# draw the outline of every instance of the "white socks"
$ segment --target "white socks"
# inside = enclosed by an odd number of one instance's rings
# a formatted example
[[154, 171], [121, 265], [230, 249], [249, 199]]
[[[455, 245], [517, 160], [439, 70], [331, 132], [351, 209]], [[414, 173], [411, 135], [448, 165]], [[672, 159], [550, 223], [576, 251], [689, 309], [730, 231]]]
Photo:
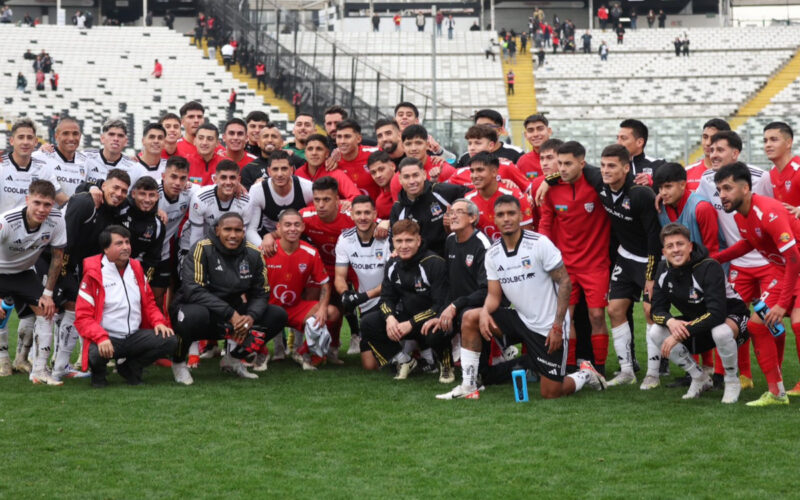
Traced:
[[48, 359], [50, 355], [53, 336], [53, 324], [52, 320], [48, 320], [41, 316], [36, 316], [34, 327], [34, 336], [36, 348], [36, 356], [34, 360], [32, 374], [40, 373], [45, 370]]
[[420, 356], [429, 364], [431, 365], [435, 364], [432, 348], [426, 348], [420, 352]]
[[404, 364], [410, 362], [412, 358], [409, 354], [402, 351], [400, 352], [399, 352], [392, 358], [391, 362], [399, 365], [400, 364]]
[[738, 370], [738, 350], [734, 336], [733, 330], [725, 323], [712, 328], [712, 335], [717, 348], [718, 353], [722, 361], [725, 373], [724, 378], [726, 382], [732, 382], [738, 380], [737, 376]]
[[56, 354], [53, 367], [55, 372], [63, 372], [67, 369], [71, 356], [79, 337], [78, 333], [74, 326], [75, 316], [75, 311], [65, 311], [58, 331]]
[[462, 386], [472, 389], [477, 389], [477, 377], [479, 366], [480, 356], [480, 352], [471, 351], [461, 347], [461, 354], [462, 378]]
[[9, 344], [9, 337], [7, 323], [5, 327], [0, 328], [0, 359], [9, 358], [9, 352], [8, 354]]
[[33, 315], [29, 315], [19, 320], [17, 331], [18, 338], [17, 345], [17, 356], [21, 356], [21, 359], [29, 358], [29, 354], [33, 343], [33, 335], [35, 316]]
[[630, 350], [632, 336], [628, 322], [613, 328], [612, 329], [612, 334], [614, 346], [619, 363], [621, 372], [633, 372], [632, 356]]
[[670, 360], [679, 366], [690, 375], [692, 379], [697, 379], [703, 376], [703, 371], [697, 364], [692, 357], [688, 349], [685, 345], [678, 343], [672, 349], [669, 358]]
[[660, 325], [652, 324], [654, 325], [648, 325], [646, 338], [648, 358], [647, 365], [647, 376], [659, 377], [661, 357], [661, 347], [664, 341], [670, 334], [667, 328]]
[[585, 370], [580, 370], [576, 372], [566, 376], [570, 378], [574, 381], [575, 385], [575, 392], [579, 392], [588, 380], [589, 380], [591, 376], [589, 372]]

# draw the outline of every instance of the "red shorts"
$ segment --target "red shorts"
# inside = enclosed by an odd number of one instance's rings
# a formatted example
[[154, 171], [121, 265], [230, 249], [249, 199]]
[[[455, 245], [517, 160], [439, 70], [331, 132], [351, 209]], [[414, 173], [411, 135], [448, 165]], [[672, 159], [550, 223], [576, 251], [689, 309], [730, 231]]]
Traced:
[[[783, 269], [775, 267], [773, 271], [772, 278], [766, 287], [762, 287], [762, 291], [760, 298], [771, 308], [775, 306], [780, 298], [783, 287]], [[794, 309], [800, 308], [800, 280], [795, 281], [794, 294], [791, 300], [787, 316]]]
[[769, 288], [776, 276], [776, 267], [769, 264], [768, 265], [752, 268], [748, 268], [731, 265], [729, 276], [729, 282], [734, 289], [742, 298], [748, 304]]
[[579, 302], [581, 291], [585, 295], [587, 307], [592, 308], [605, 308], [608, 304], [608, 295], [610, 275], [610, 270], [606, 268], [590, 272], [574, 273], [570, 272], [569, 275], [572, 285], [569, 305], [575, 305]]
[[303, 333], [304, 329], [304, 323], [311, 310], [318, 304], [318, 301], [300, 300], [290, 307], [283, 306], [288, 314], [287, 326], [288, 326]]

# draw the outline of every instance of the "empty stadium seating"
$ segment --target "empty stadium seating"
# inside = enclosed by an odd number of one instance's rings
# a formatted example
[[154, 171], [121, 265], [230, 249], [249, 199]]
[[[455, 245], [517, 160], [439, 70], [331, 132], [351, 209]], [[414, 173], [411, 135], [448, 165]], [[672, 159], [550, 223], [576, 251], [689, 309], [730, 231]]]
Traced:
[[[10, 122], [21, 116], [31, 117], [43, 126], [39, 136], [47, 137], [46, 122], [53, 113], [65, 113], [78, 119], [82, 125], [85, 147], [98, 146], [101, 125], [108, 117], [121, 117], [127, 121], [131, 130], [129, 146], [138, 149], [144, 125], [168, 111], [177, 112], [181, 105], [190, 100], [199, 100], [206, 108], [206, 115], [211, 123], [220, 124], [226, 119], [227, 101], [231, 89], [235, 88], [238, 95], [236, 116], [255, 110], [263, 110], [286, 131], [290, 126], [287, 116], [274, 107], [264, 104], [263, 100], [215, 62], [206, 58], [180, 34], [165, 28], [115, 27], [98, 27], [83, 31], [71, 26], [60, 27], [43, 25], [35, 28], [0, 25], [0, 44], [3, 48], [1, 59], [2, 65], [0, 119]], [[59, 90], [36, 91], [31, 61], [23, 59], [22, 55], [28, 49], [37, 54], [44, 49], [54, 60], [54, 68], [60, 77]], [[28, 82], [27, 92], [16, 91], [16, 76], [21, 71], [26, 75]], [[163, 63], [164, 75], [160, 80], [150, 76], [156, 58]]]

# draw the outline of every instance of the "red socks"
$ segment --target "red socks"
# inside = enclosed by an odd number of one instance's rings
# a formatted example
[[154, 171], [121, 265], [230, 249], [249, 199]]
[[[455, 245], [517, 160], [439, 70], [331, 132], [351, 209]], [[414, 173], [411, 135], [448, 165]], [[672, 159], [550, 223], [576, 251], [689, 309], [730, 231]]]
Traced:
[[595, 366], [600, 365], [605, 365], [608, 354], [609, 336], [606, 334], [594, 334], [590, 336], [593, 350], [594, 362]]
[[752, 379], [751, 361], [750, 350], [750, 340], [748, 339], [745, 343], [738, 348], [738, 362], [740, 374], [749, 378]]
[[[756, 358], [760, 367], [766, 378], [768, 384], [769, 390], [775, 394], [779, 393], [777, 384], [783, 381], [778, 360], [778, 352], [774, 338], [768, 329], [764, 324], [756, 323], [751, 320], [747, 324], [752, 337]], [[785, 335], [780, 336], [785, 338]]]
[[567, 366], [573, 366], [577, 365], [576, 355], [577, 339], [569, 339], [568, 343], [568, 347]]

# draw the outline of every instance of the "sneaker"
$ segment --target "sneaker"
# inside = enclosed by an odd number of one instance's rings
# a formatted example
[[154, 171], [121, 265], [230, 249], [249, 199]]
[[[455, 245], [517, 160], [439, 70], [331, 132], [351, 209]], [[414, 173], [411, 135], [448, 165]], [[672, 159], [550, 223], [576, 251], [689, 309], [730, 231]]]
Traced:
[[212, 359], [221, 355], [221, 350], [218, 344], [215, 342], [208, 347], [199, 355], [199, 359]]
[[787, 395], [779, 396], [775, 395], [769, 391], [766, 391], [756, 400], [746, 403], [747, 406], [754, 407], [761, 407], [772, 406], [789, 405], [789, 399]]
[[302, 369], [305, 371], [317, 371], [318, 369], [313, 363], [312, 361], [308, 360], [303, 360], [302, 365]]
[[257, 374], [249, 372], [243, 364], [236, 359], [234, 362], [226, 364], [223, 368], [223, 371], [233, 374], [241, 378], [250, 379], [257, 379], [259, 378]]
[[724, 404], [733, 404], [737, 402], [741, 391], [741, 386], [740, 382], [737, 377], [736, 381], [726, 382], [725, 385], [724, 392], [721, 401]]
[[591, 387], [598, 391], [605, 390], [607, 386], [607, 383], [605, 379], [594, 367], [591, 362], [587, 361], [583, 361], [580, 365], [580, 370], [588, 372], [590, 374], [590, 378], [587, 382]]
[[45, 370], [32, 374], [31, 379], [32, 383], [36, 385], [44, 385], [59, 386], [64, 385], [62, 381], [54, 378], [52, 375]]
[[442, 363], [439, 363], [439, 383], [446, 384], [452, 384], [455, 380], [455, 375], [452, 366], [446, 366]]
[[78, 370], [71, 366], [71, 364], [67, 364], [65, 370], [53, 370], [52, 375], [55, 378], [59, 380], [75, 378], [78, 379], [91, 377], [91, 373], [87, 371], [86, 372]]
[[480, 392], [484, 390], [485, 386], [480, 386], [476, 388], [472, 387], [467, 387], [459, 384], [450, 391], [446, 393], [435, 395], [436, 399], [444, 400], [461, 399], [459, 398], [470, 399], [479, 399], [480, 395]]
[[[798, 382], [793, 388], [785, 393], [789, 396], [800, 396], [800, 382]], [[752, 385], [752, 381], [751, 379], [751, 383]]]
[[0, 358], [0, 377], [4, 377], [11, 376], [13, 372], [12, 365], [10, 358], [4, 357], [6, 358]]
[[18, 372], [22, 372], [30, 374], [32, 367], [31, 363], [21, 357], [17, 357], [14, 361], [12, 365], [12, 369]]
[[754, 388], [754, 384], [752, 378], [744, 375], [740, 375], [739, 378], [742, 390], [748, 389], [752, 389]]
[[397, 365], [397, 373], [394, 379], [397, 380], [404, 380], [408, 378], [410, 374], [414, 369], [417, 365], [417, 360], [412, 357], [408, 363], [402, 363]]
[[434, 374], [439, 375], [439, 368], [438, 364], [434, 363], [430, 363], [421, 358], [417, 365], [423, 374]]
[[661, 377], [666, 377], [670, 375], [670, 370], [669, 359], [667, 358], [663, 358], [660, 360], [659, 375]]
[[660, 377], [652, 375], [646, 375], [642, 382], [640, 386], [640, 390], [646, 391], [647, 390], [651, 390], [656, 388], [660, 386]]
[[174, 362], [171, 366], [175, 382], [184, 385], [193, 385], [193, 379], [186, 363], [180, 363]]
[[682, 399], [692, 399], [699, 398], [702, 393], [709, 390], [713, 387], [713, 383], [710, 377], [709, 378], [704, 372], [700, 377], [696, 379], [692, 379], [689, 389], [682, 397]]
[[350, 339], [350, 343], [347, 352], [348, 355], [353, 355], [360, 354], [361, 350], [360, 345], [361, 337], [357, 335], [353, 335]]
[[636, 384], [637, 380], [635, 374], [629, 371], [620, 371], [612, 380], [608, 381], [607, 386], [632, 385]]
[[344, 365], [344, 361], [339, 358], [339, 349], [337, 345], [337, 347], [331, 346], [328, 351], [327, 358], [327, 363], [335, 365]]
[[269, 357], [267, 354], [258, 354], [253, 364], [253, 370], [257, 372], [263, 372], [267, 371], [268, 367], [268, 363]]
[[188, 358], [187, 367], [191, 369], [198, 368], [200, 360], [200, 357], [197, 355], [189, 355]]
[[683, 376], [675, 379], [665, 387], [670, 388], [689, 387], [691, 383], [691, 376], [687, 374]]

